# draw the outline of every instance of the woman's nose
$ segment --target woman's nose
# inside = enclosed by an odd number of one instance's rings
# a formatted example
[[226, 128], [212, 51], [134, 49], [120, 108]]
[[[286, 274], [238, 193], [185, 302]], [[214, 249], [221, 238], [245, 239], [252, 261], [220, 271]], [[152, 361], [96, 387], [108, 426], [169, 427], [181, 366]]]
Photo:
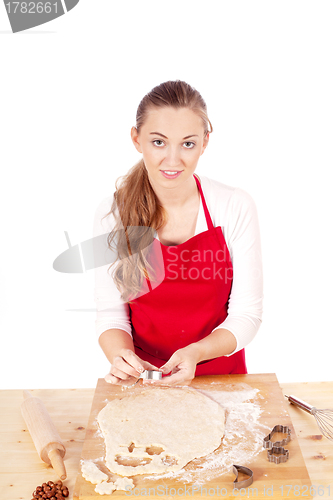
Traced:
[[180, 153], [178, 148], [171, 148], [171, 147], [167, 149], [167, 154], [165, 160], [165, 161], [169, 167], [175, 167], [179, 166], [180, 162], [181, 162], [180, 157]]

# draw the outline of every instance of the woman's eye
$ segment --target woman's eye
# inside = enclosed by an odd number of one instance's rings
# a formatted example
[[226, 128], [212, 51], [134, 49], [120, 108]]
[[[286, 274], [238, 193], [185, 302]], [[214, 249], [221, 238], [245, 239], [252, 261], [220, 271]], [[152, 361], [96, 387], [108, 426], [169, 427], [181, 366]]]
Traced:
[[184, 144], [186, 149], [190, 149], [194, 147], [195, 145], [195, 143], [191, 142], [185, 142]]
[[154, 144], [159, 147], [163, 145], [163, 141], [161, 140], [154, 140], [153, 143]]

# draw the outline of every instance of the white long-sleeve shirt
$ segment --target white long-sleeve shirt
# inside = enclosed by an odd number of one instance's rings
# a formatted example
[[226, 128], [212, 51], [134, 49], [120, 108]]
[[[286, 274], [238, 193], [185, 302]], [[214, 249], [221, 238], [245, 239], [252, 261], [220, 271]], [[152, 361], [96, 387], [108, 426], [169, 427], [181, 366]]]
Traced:
[[[209, 212], [211, 216], [214, 227], [221, 226], [230, 255], [233, 266], [233, 281], [228, 306], [228, 314], [225, 320], [215, 329], [224, 328], [230, 331], [236, 337], [237, 347], [230, 355], [240, 350], [251, 342], [258, 330], [262, 320], [263, 284], [260, 236], [256, 206], [251, 196], [244, 190], [226, 185], [205, 176], [200, 175], [201, 185]], [[95, 299], [97, 310], [96, 323], [96, 333], [98, 337], [105, 331], [112, 328], [121, 329], [132, 335], [128, 304], [121, 299], [121, 295], [108, 271], [109, 264], [95, 269]], [[115, 223], [113, 215], [109, 215], [101, 220], [110, 210], [113, 199], [113, 194], [102, 201], [95, 214], [94, 231], [94, 236], [109, 233], [113, 228]], [[195, 235], [208, 230], [201, 198], [195, 233]]]

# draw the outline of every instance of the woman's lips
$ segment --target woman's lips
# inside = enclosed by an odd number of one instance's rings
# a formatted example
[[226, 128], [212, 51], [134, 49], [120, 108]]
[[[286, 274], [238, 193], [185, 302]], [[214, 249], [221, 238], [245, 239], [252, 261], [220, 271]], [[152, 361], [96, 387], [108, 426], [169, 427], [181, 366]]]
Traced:
[[181, 173], [183, 171], [177, 171], [165, 170], [161, 170], [162, 175], [166, 178], [171, 179], [177, 178]]

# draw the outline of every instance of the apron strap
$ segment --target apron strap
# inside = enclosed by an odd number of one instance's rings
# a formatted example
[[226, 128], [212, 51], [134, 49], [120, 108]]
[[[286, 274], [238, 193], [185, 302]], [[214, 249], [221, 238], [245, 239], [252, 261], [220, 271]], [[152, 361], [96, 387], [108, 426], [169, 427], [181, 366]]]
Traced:
[[214, 229], [214, 225], [213, 225], [211, 217], [207, 207], [206, 203], [199, 178], [196, 174], [193, 174], [194, 177], [196, 181], [201, 197], [205, 215], [208, 228], [209, 229]]

